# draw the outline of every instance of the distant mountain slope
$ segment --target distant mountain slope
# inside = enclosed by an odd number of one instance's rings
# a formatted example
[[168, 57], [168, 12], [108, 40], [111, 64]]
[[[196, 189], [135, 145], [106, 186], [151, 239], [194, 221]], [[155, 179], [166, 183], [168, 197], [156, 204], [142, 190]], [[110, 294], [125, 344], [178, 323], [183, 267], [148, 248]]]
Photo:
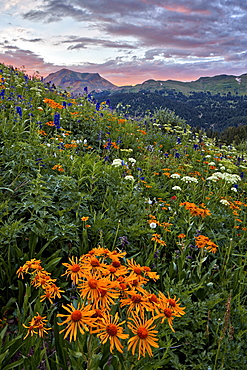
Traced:
[[44, 82], [50, 82], [56, 86], [74, 93], [75, 94], [81, 94], [84, 92], [84, 88], [87, 87], [89, 92], [94, 91], [98, 92], [106, 90], [114, 90], [119, 88], [107, 80], [103, 78], [97, 73], [82, 73], [73, 71], [66, 69], [62, 69], [54, 73], [49, 74], [44, 80]]
[[151, 79], [146, 81], [141, 84], [138, 84], [134, 86], [122, 86], [119, 91], [126, 92], [138, 92], [143, 90], [153, 92], [174, 90], [178, 92], [182, 92], [183, 94], [187, 95], [192, 92], [209, 92], [213, 94], [225, 94], [230, 93], [234, 95], [243, 95], [247, 94], [247, 73], [240, 76], [236, 76], [223, 74], [212, 77], [202, 77], [195, 81], [188, 82], [184, 82], [172, 80], [163, 81], [159, 80], [153, 80]]
[[163, 95], [172, 91], [180, 92], [186, 95], [195, 92], [209, 92], [212, 94], [219, 94], [223, 95], [227, 94], [238, 95], [247, 95], [247, 73], [240, 76], [228, 75], [224, 74], [211, 77], [200, 77], [197, 81], [186, 82], [171, 80], [166, 80], [166, 81], [150, 79], [134, 86], [124, 86], [118, 87], [102, 77], [97, 73], [84, 73], [76, 72], [65, 68], [50, 74], [43, 80], [46, 82], [50, 82], [56, 86], [66, 90], [68, 89], [75, 94], [81, 94], [84, 92], [84, 88], [87, 86], [89, 92], [96, 92], [109, 91], [110, 93], [121, 92], [125, 93], [129, 92], [134, 93], [145, 91], [152, 92], [161, 92]]

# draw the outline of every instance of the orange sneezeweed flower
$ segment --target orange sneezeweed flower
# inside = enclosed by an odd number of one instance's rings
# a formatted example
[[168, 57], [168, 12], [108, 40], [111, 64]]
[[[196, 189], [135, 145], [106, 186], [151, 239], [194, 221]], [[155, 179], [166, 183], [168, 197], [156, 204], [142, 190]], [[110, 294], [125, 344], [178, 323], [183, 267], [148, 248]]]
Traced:
[[186, 237], [186, 235], [182, 233], [177, 236], [179, 237], [177, 238], [182, 239]]
[[105, 291], [104, 296], [106, 292], [112, 290], [112, 283], [109, 279], [105, 278], [99, 278], [98, 276], [90, 274], [85, 275], [84, 273], [84, 279], [86, 280], [80, 280], [78, 287], [80, 294], [81, 297], [88, 300], [91, 304], [98, 308], [100, 299], [103, 294], [104, 290]]
[[130, 291], [126, 292], [132, 297], [128, 298], [124, 298], [120, 299], [121, 305], [120, 303], [120, 307], [123, 307], [128, 306], [127, 314], [133, 311], [138, 315], [140, 314], [141, 317], [144, 317], [144, 311], [151, 311], [151, 313], [154, 309], [153, 305], [149, 300], [147, 296], [144, 296], [134, 291]]
[[61, 333], [65, 331], [64, 338], [69, 337], [70, 343], [73, 339], [75, 341], [77, 338], [78, 331], [83, 334], [90, 329], [88, 327], [94, 326], [96, 319], [91, 317], [95, 314], [95, 310], [92, 309], [90, 305], [84, 306], [79, 303], [77, 309], [71, 304], [66, 305], [68, 306], [62, 305], [62, 306], [69, 314], [66, 315], [62, 314], [58, 314], [57, 317], [67, 317], [62, 323], [58, 322], [58, 325], [62, 325], [67, 324], [67, 325], [64, 329], [59, 332]]
[[105, 273], [106, 269], [106, 264], [100, 261], [100, 259], [93, 255], [87, 254], [88, 255], [81, 256], [79, 260], [82, 268], [86, 274], [98, 274], [102, 275]]
[[119, 352], [123, 353], [123, 349], [122, 351], [123, 346], [120, 341], [120, 339], [126, 339], [130, 336], [128, 334], [124, 334], [122, 326], [125, 322], [125, 321], [120, 322], [122, 323], [117, 322], [119, 321], [118, 313], [116, 313], [115, 316], [109, 315], [107, 314], [103, 316], [101, 320], [97, 323], [98, 327], [96, 330], [92, 330], [92, 333], [97, 333], [97, 335], [103, 344], [105, 344], [108, 340], [110, 343], [110, 352], [112, 353], [115, 347]]
[[72, 258], [69, 258], [70, 264], [68, 263], [61, 263], [67, 268], [66, 272], [62, 275], [60, 276], [70, 276], [71, 279], [73, 284], [76, 285], [78, 284], [79, 279], [83, 277], [81, 265], [78, 262], [78, 257], [73, 257], [72, 255]]
[[64, 108], [63, 105], [60, 104], [55, 102], [55, 101], [51, 99], [46, 98], [42, 101], [47, 104], [52, 108], [57, 109], [62, 109]]
[[204, 205], [202, 204], [200, 206], [204, 208], [200, 208], [193, 203], [188, 202], [184, 202], [179, 204], [181, 205], [179, 206], [185, 206], [185, 209], [189, 210], [192, 216], [199, 216], [204, 218], [206, 216], [211, 215], [211, 214], [210, 210], [206, 209]]
[[86, 221], [90, 218], [85, 216], [83, 217], [81, 217], [82, 222], [83, 221]]
[[[34, 316], [30, 322], [29, 321], [29, 326], [24, 325], [22, 326], [28, 329], [26, 336], [23, 338], [26, 339], [28, 335], [34, 336], [32, 335], [37, 334], [38, 334], [39, 337], [44, 337], [44, 333], [45, 334], [49, 333], [47, 331], [52, 329], [50, 328], [46, 328], [45, 325], [47, 325], [48, 319], [47, 321], [46, 316], [44, 316], [42, 317], [37, 311], [37, 316]], [[34, 330], [38, 330], [38, 332], [36, 331]]]
[[162, 323], [167, 319], [168, 324], [173, 332], [175, 332], [175, 331], [172, 325], [172, 320], [173, 322], [174, 317], [181, 317], [181, 316], [186, 313], [183, 311], [185, 308], [180, 307], [178, 303], [178, 299], [177, 301], [174, 299], [168, 298], [161, 292], [159, 292], [158, 299], [158, 309], [155, 311], [159, 312], [157, 317], [161, 317], [161, 323]]
[[133, 356], [138, 348], [138, 361], [141, 356], [145, 357], [146, 351], [151, 358], [153, 355], [152, 351], [152, 347], [159, 348], [157, 335], [159, 331], [155, 330], [154, 320], [153, 318], [146, 320], [137, 316], [128, 319], [134, 322], [128, 322], [128, 326], [134, 335], [134, 336], [129, 339], [128, 344], [128, 350], [131, 350]]
[[207, 237], [203, 235], [198, 235], [200, 236], [195, 237], [196, 244], [198, 248], [206, 248], [209, 252], [216, 253], [218, 246], [214, 243]]
[[152, 236], [151, 241], [155, 241], [157, 243], [162, 245], [166, 245], [166, 242], [161, 239], [161, 235], [156, 233], [157, 234], [152, 234]]

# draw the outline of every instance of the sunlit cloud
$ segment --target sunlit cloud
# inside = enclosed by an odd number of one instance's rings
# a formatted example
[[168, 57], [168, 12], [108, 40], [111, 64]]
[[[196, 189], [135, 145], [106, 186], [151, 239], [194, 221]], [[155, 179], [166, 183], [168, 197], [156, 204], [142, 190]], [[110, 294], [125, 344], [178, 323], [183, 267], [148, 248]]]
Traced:
[[17, 66], [24, 65], [31, 75], [37, 69], [43, 76], [65, 67], [81, 72], [97, 72], [113, 83], [120, 85], [140, 83], [150, 78], [163, 80], [172, 79], [186, 81], [196, 79], [200, 77], [226, 73], [239, 75], [247, 72], [246, 60], [247, 48], [247, 3], [241, 0], [188, 0], [123, 0], [119, 2], [114, 0], [28, 0], [1, 0], [0, 29], [1, 34], [0, 53], [0, 61]]

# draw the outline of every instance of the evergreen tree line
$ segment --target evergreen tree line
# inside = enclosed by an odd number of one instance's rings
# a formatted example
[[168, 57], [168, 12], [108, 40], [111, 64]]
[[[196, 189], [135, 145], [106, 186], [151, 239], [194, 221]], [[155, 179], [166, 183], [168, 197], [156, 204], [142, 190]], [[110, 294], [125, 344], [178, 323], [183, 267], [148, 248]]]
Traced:
[[151, 92], [142, 89], [140, 92], [134, 93], [130, 92], [120, 93], [112, 93], [106, 92], [95, 94], [96, 99], [101, 103], [109, 98], [111, 107], [115, 109], [121, 105], [121, 109], [132, 116], [137, 117], [141, 117], [148, 112], [154, 113], [157, 108], [167, 108], [186, 121], [189, 125], [197, 130], [202, 130], [206, 132], [209, 137], [216, 137], [220, 140], [228, 144], [234, 142], [237, 144], [247, 139], [247, 95], [232, 95], [230, 92], [224, 95], [217, 94], [213, 95], [209, 92], [191, 92], [188, 96], [180, 92], [173, 90], [162, 90]]

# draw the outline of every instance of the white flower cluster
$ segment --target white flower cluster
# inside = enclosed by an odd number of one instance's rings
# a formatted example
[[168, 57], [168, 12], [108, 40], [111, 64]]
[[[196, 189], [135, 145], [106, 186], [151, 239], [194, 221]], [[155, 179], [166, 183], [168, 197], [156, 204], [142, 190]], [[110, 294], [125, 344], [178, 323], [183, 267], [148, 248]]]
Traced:
[[172, 174], [169, 176], [174, 179], [176, 178], [180, 178], [180, 175], [176, 173]]
[[[112, 163], [112, 165], [116, 167], [123, 166], [124, 166], [124, 165], [128, 167], [127, 164], [126, 162], [125, 164], [125, 161], [119, 158], [115, 159], [114, 159]], [[128, 158], [128, 162], [132, 167], [136, 162], [137, 161], [133, 158]]]
[[134, 181], [134, 177], [132, 175], [128, 175], [123, 178], [129, 181]]
[[136, 163], [136, 159], [132, 158], [128, 158], [128, 162], [132, 163], [130, 164], [133, 165]]
[[196, 178], [188, 176], [184, 176], [180, 179], [184, 182], [189, 183], [195, 182], [193, 183], [198, 183], [198, 180]]
[[241, 180], [240, 176], [236, 174], [231, 174], [226, 172], [222, 173], [220, 172], [216, 172], [206, 179], [208, 180], [216, 182], [217, 181], [220, 179], [222, 179], [229, 183], [233, 184]]
[[122, 166], [122, 162], [123, 162], [121, 159], [117, 158], [118, 159], [114, 159], [112, 163], [113, 166], [117, 167]]
[[173, 186], [172, 189], [172, 190], [176, 190], [181, 191], [182, 190], [181, 187], [177, 186]]
[[226, 205], [230, 205], [230, 203], [225, 199], [221, 199], [220, 202], [221, 204]]

